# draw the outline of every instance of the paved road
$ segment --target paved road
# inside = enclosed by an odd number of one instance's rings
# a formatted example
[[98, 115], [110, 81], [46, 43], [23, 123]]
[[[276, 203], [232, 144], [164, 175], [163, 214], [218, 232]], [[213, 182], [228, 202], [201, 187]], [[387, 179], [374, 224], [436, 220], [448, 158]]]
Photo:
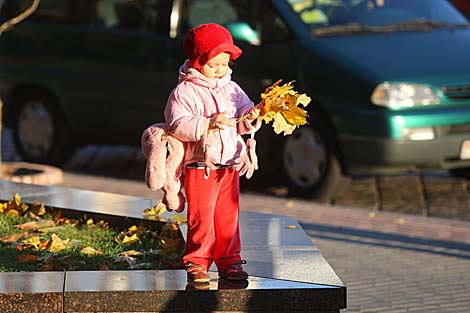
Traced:
[[[373, 211], [370, 207], [346, 206], [339, 201], [333, 206], [307, 201], [282, 197], [282, 187], [275, 186], [268, 195], [256, 189], [245, 188], [241, 198], [242, 210], [288, 215], [299, 220], [306, 232], [348, 287], [348, 309], [343, 312], [470, 312], [470, 222], [459, 219], [424, 217], [417, 214], [407, 214], [400, 210]], [[64, 178], [60, 185], [65, 186], [148, 197], [159, 199], [162, 194], [147, 190], [142, 178], [145, 161], [136, 147], [107, 147], [91, 146], [80, 150], [71, 162], [64, 167]], [[438, 182], [444, 183], [439, 192], [442, 198], [455, 199], [455, 186], [449, 189], [449, 184], [438, 178]], [[416, 176], [390, 177], [393, 183], [400, 182], [403, 191], [416, 181]], [[349, 199], [358, 199], [358, 194], [367, 195], [371, 189], [352, 184], [353, 196]], [[4, 145], [3, 155], [14, 161], [18, 157], [11, 153], [12, 148]], [[448, 200], [440, 204], [447, 210], [456, 212], [454, 202]], [[371, 178], [366, 178], [358, 184], [370, 185]], [[385, 176], [383, 187], [390, 183]]]

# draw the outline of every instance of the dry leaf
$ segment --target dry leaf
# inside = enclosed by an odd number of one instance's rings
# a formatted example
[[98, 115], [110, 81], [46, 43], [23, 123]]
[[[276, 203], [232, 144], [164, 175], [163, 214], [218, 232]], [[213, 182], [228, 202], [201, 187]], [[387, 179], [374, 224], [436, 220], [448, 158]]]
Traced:
[[44, 264], [50, 264], [54, 263], [55, 259], [55, 256], [51, 253], [46, 253], [39, 257], [38, 256], [38, 261]]
[[126, 245], [130, 245], [138, 241], [139, 241], [139, 236], [138, 238], [137, 234], [133, 234], [130, 236], [125, 235], [122, 241], [122, 244]]
[[159, 215], [163, 214], [166, 210], [166, 206], [161, 200], [159, 203], [154, 206], [150, 208], [145, 209], [143, 212], [144, 215]]
[[176, 214], [174, 215], [169, 219], [173, 222], [177, 224], [187, 223], [187, 218], [185, 216]]
[[136, 263], [136, 258], [125, 255], [118, 255], [113, 258], [113, 262], [122, 265], [122, 266], [131, 267]]
[[89, 246], [87, 246], [80, 250], [81, 253], [86, 255], [89, 256], [96, 255], [100, 255], [103, 253], [100, 251], [96, 250], [93, 248]]
[[307, 106], [311, 100], [306, 94], [298, 94], [293, 88], [292, 82], [279, 86], [280, 80], [266, 90], [268, 91], [261, 94], [261, 100], [262, 98], [260, 116], [263, 121], [267, 124], [274, 120], [272, 127], [273, 126], [275, 133], [279, 134], [283, 131], [285, 136], [291, 134], [296, 128], [307, 123], [307, 112], [297, 105]]
[[33, 254], [22, 254], [17, 257], [18, 262], [23, 263], [33, 263], [37, 261], [37, 256]]
[[39, 270], [42, 271], [54, 271], [54, 264], [50, 263], [46, 264], [44, 264], [39, 267]]
[[21, 241], [27, 246], [31, 246], [35, 248], [38, 248], [41, 243], [40, 237], [36, 236], [25, 239], [25, 240]]
[[134, 225], [128, 228], [129, 233], [130, 232], [136, 232], [138, 229], [139, 228], [135, 225]]
[[8, 243], [18, 242], [19, 241], [26, 237], [29, 234], [26, 232], [21, 232], [23, 233], [10, 234], [12, 235], [5, 236], [0, 239], [1, 242]]
[[395, 221], [396, 224], [401, 225], [405, 224], [405, 219], [401, 218], [397, 219]]
[[11, 209], [7, 211], [7, 215], [14, 216], [19, 216], [19, 214], [18, 210], [14, 209]]
[[14, 196], [13, 201], [16, 205], [18, 207], [21, 203], [21, 198], [19, 194], [20, 193], [16, 193]]
[[289, 225], [284, 228], [289, 229], [296, 229], [299, 227], [295, 225]]
[[69, 239], [63, 240], [58, 236], [56, 234], [52, 234], [51, 239], [49, 243], [49, 251], [53, 252], [57, 252], [62, 250], [65, 249], [67, 242], [68, 244]]

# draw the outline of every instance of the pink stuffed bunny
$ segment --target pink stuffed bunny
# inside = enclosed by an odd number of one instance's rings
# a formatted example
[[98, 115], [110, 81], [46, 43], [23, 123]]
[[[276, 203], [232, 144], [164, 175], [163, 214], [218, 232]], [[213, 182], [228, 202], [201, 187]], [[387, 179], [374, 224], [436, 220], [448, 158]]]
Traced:
[[172, 136], [167, 134], [166, 123], [159, 123], [149, 126], [143, 133], [141, 140], [142, 151], [147, 160], [145, 178], [147, 186], [152, 190], [162, 189], [163, 193], [163, 197], [162, 202], [167, 206], [167, 210], [181, 212], [184, 210], [186, 200], [182, 192], [182, 187], [181, 176], [183, 168], [183, 161], [185, 148], [184, 143]]

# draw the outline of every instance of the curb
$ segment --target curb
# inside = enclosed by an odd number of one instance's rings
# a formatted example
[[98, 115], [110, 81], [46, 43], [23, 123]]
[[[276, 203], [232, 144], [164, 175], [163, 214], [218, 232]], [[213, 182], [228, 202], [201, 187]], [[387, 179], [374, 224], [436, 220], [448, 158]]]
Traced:
[[8, 180], [14, 182], [30, 184], [45, 185], [50, 185], [57, 184], [61, 182], [63, 178], [63, 171], [59, 168], [48, 165], [24, 162], [2, 162], [0, 165], [0, 178], [3, 180]]

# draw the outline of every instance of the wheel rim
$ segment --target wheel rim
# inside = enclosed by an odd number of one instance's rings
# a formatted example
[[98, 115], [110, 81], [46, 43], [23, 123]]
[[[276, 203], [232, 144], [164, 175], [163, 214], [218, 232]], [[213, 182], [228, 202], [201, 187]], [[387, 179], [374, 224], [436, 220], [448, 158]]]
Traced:
[[324, 176], [327, 166], [327, 156], [326, 147], [322, 139], [312, 128], [306, 127], [301, 127], [294, 132], [291, 136], [287, 138], [283, 153], [283, 161], [287, 174], [296, 185], [302, 188], [307, 188], [312, 187], [320, 182]]
[[18, 134], [19, 140], [26, 154], [36, 157], [44, 157], [52, 147], [54, 132], [53, 118], [50, 111], [48, 109], [45, 104], [37, 100], [33, 100], [25, 104], [19, 115], [18, 122]]

